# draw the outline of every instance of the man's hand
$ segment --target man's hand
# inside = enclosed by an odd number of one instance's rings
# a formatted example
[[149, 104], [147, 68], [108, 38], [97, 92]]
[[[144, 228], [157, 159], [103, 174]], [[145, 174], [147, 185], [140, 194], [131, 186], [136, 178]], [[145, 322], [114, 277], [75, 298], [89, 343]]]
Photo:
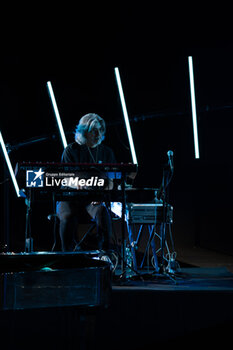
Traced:
[[91, 203], [93, 206], [100, 205], [102, 203], [100, 202], [93, 202], [95, 201], [91, 202]]
[[137, 172], [132, 172], [126, 176], [130, 177], [129, 178], [134, 180], [137, 174]]

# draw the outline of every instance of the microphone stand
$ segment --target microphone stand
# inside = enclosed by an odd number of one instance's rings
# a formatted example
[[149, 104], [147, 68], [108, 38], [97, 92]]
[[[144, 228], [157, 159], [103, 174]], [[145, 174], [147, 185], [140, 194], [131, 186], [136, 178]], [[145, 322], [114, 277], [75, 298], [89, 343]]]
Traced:
[[52, 135], [50, 136], [44, 135], [46, 136], [34, 137], [29, 139], [25, 141], [20, 142], [16, 144], [12, 144], [12, 145], [8, 143], [6, 146], [8, 153], [10, 153], [12, 151], [17, 150], [22, 147], [26, 146], [30, 146], [32, 144], [44, 141], [53, 140], [56, 138], [56, 135]]
[[126, 200], [125, 183], [126, 177], [124, 171], [122, 174], [121, 188], [122, 194], [122, 218], [121, 237], [121, 241], [122, 239], [121, 246], [121, 256], [122, 254], [121, 266], [122, 276], [123, 280], [126, 280], [125, 267], [126, 269], [125, 256], [126, 248], [125, 229], [125, 223], [126, 205]]
[[[25, 239], [25, 252], [33, 252], [33, 239], [31, 235], [31, 229], [30, 218], [32, 209], [31, 202], [31, 191], [29, 188], [29, 194], [27, 195], [22, 191], [24, 195], [26, 207], [26, 216]], [[4, 183], [5, 181], [4, 202], [6, 223], [5, 227], [4, 240], [4, 248], [7, 252], [9, 249], [9, 224], [10, 220], [9, 209], [9, 194], [8, 183], [6, 182], [7, 176], [6, 171], [6, 165], [4, 171], [5, 178]], [[17, 150], [22, 147], [26, 146], [30, 146], [32, 144], [37, 143], [51, 139], [55, 139], [57, 137], [54, 135], [50, 136], [45, 136], [35, 137], [19, 143], [15, 144], [6, 144], [8, 154], [13, 151]]]
[[2, 185], [3, 183], [4, 203], [4, 209], [3, 207], [4, 215], [4, 233], [2, 239], [3, 239], [3, 243], [1, 243], [1, 249], [0, 251], [7, 252], [9, 251], [9, 246], [10, 240], [9, 242], [10, 230], [10, 199], [9, 192], [10, 194], [9, 188], [8, 173], [8, 169], [5, 161], [4, 166], [4, 179]]
[[33, 239], [31, 235], [31, 225], [30, 221], [31, 207], [31, 188], [29, 191], [29, 196], [25, 199], [25, 203], [27, 207], [26, 214], [26, 221], [25, 238], [25, 252], [29, 253], [33, 251]]
[[157, 195], [157, 198], [162, 200], [163, 204], [163, 221], [161, 229], [161, 259], [162, 257], [161, 264], [161, 265], [164, 271], [165, 269], [165, 260], [164, 251], [166, 239], [167, 231], [167, 208], [169, 197], [169, 185], [173, 176], [174, 170], [172, 166], [172, 169], [169, 165], [165, 165], [163, 168], [163, 174], [162, 183]]

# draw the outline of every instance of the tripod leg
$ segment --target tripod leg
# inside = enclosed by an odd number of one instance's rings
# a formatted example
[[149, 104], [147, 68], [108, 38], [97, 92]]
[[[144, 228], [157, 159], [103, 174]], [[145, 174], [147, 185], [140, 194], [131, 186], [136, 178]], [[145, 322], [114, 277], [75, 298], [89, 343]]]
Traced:
[[161, 261], [162, 266], [164, 266], [165, 256], [165, 251], [164, 253], [165, 248], [166, 238], [166, 224], [164, 221], [161, 225], [160, 231], [161, 233], [161, 251], [162, 263]]
[[132, 227], [127, 221], [127, 226], [129, 239], [131, 252], [132, 254], [134, 270], [137, 271], [137, 266], [136, 255], [134, 245], [134, 240]]
[[159, 272], [159, 268], [157, 256], [156, 251], [156, 247], [154, 237], [154, 233], [153, 235], [155, 227], [156, 226], [152, 225], [151, 226], [149, 229], [151, 242], [152, 252], [154, 257], [154, 261], [155, 267], [156, 272]]
[[33, 239], [31, 236], [31, 225], [30, 221], [31, 209], [31, 199], [29, 194], [29, 199], [27, 199], [26, 198], [25, 203], [27, 207], [26, 214], [26, 220], [25, 237], [25, 252], [32, 252], [33, 250]]

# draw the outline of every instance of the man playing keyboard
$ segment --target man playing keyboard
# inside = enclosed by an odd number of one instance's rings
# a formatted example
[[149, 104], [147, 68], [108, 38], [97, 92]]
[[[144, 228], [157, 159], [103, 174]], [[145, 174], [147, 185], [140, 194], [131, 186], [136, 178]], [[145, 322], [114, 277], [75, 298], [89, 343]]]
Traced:
[[[76, 235], [79, 222], [88, 217], [96, 221], [97, 229], [97, 241], [98, 249], [108, 250], [110, 247], [110, 240], [112, 228], [110, 214], [104, 203], [95, 202], [89, 203], [87, 202], [83, 201], [63, 201], [57, 203], [57, 212], [60, 222], [60, 226], [59, 230], [61, 241], [61, 245], [62, 251], [74, 251], [78, 245], [76, 239]], [[67, 163], [116, 163], [115, 157], [112, 149], [102, 143], [106, 130], [105, 122], [98, 114], [90, 113], [83, 116], [80, 120], [76, 128], [75, 137], [75, 141], [67, 146], [62, 155], [62, 162]]]

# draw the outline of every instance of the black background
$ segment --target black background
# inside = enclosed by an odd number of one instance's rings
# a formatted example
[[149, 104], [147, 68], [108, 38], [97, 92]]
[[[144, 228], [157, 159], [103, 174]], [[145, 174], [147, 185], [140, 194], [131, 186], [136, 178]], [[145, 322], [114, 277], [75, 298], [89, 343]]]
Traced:
[[[232, 254], [231, 212], [232, 208], [232, 168], [233, 90], [232, 86], [233, 72], [233, 50], [230, 22], [227, 17], [228, 9], [213, 13], [211, 8], [194, 12], [193, 8], [169, 8], [159, 9], [155, 2], [153, 6], [143, 5], [122, 6], [112, 3], [106, 6], [88, 4], [84, 7], [56, 5], [56, 11], [38, 8], [28, 9], [23, 17], [15, 12], [13, 17], [9, 11], [1, 30], [0, 89], [1, 130], [6, 143], [16, 145], [32, 138], [49, 137], [46, 141], [36, 143], [13, 150], [10, 154], [13, 165], [22, 160], [59, 161], [63, 149], [46, 86], [47, 81], [51, 80], [68, 142], [72, 141], [75, 127], [82, 115], [92, 111], [101, 115], [107, 123], [107, 133], [105, 143], [112, 147], [119, 161], [131, 161], [129, 148], [114, 75], [114, 66], [119, 67], [134, 139], [139, 165], [139, 172], [135, 183], [135, 187], [159, 187], [162, 180], [162, 169], [167, 160], [167, 150], [174, 150], [175, 173], [170, 187], [170, 200], [174, 207], [173, 235], [177, 245], [186, 243], [205, 247]], [[9, 226], [9, 250], [24, 250], [25, 213], [26, 209], [23, 200], [17, 199], [12, 185], [9, 181], [8, 197], [10, 209], [8, 218], [4, 196], [4, 184], [1, 185], [1, 243], [7, 240], [4, 233]], [[46, 218], [52, 209], [50, 204], [37, 204], [33, 213], [36, 224], [32, 229], [36, 249], [50, 250], [52, 239], [52, 227]], [[195, 161], [188, 70], [188, 55], [193, 55], [200, 148], [200, 159]], [[1, 183], [5, 179], [3, 169], [5, 161], [1, 156]]]

